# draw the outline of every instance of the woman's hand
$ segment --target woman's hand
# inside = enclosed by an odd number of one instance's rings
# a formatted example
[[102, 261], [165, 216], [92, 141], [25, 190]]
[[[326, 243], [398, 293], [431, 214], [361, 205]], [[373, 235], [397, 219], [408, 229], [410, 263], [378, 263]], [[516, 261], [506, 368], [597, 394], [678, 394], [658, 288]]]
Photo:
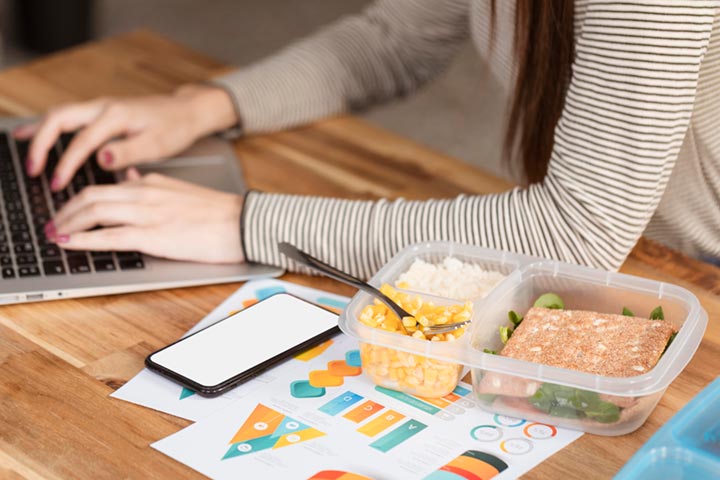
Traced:
[[[237, 263], [243, 261], [239, 227], [242, 196], [216, 191], [157, 174], [140, 175], [135, 168], [130, 168], [127, 181], [114, 185], [87, 187], [69, 201], [46, 227], [45, 235], [63, 248], [77, 250], [100, 250], [139, 251], [152, 255], [171, 259], [215, 263]], [[90, 230], [98, 225], [103, 228]]]
[[135, 164], [153, 161], [178, 153], [201, 137], [234, 125], [237, 121], [231, 98], [226, 92], [218, 88], [205, 86], [189, 86], [179, 89], [173, 96], [152, 96], [129, 99], [99, 99], [52, 109], [39, 122], [18, 127], [13, 133], [17, 139], [32, 139], [25, 167], [31, 176], [39, 175], [45, 167], [48, 153], [62, 132], [79, 131], [62, 156], [53, 175], [50, 186], [53, 191], [61, 190], [68, 184], [79, 167], [97, 150], [100, 167], [110, 170], [119, 170]]

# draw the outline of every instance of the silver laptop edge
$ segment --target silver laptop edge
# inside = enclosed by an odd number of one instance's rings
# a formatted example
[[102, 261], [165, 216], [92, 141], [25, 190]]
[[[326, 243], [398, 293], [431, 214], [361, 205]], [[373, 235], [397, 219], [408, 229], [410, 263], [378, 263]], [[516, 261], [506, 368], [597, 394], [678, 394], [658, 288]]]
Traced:
[[[218, 265], [171, 261], [144, 255], [145, 269], [139, 270], [96, 272], [47, 276], [43, 274], [35, 277], [0, 279], [0, 304], [5, 304], [112, 294], [233, 282], [265, 277], [276, 277], [284, 272], [279, 268], [258, 264]], [[176, 158], [155, 164], [140, 167], [141, 172], [153, 171], [212, 188], [235, 193], [242, 193], [245, 189], [238, 163], [230, 144], [218, 138], [207, 138], [194, 145]], [[19, 124], [26, 123], [26, 119], [0, 117], [0, 131], [8, 131]], [[12, 155], [17, 158], [17, 153], [13, 148]], [[19, 159], [22, 167], [24, 159]]]

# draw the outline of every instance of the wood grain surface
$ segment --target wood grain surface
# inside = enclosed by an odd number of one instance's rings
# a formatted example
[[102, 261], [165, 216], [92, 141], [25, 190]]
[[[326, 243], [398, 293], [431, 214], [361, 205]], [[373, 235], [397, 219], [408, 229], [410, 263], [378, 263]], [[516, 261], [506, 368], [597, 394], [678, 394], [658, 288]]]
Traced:
[[[232, 284], [0, 307], [0, 478], [83, 478], [202, 478], [196, 472], [150, 448], [149, 444], [186, 426], [186, 421], [107, 397], [142, 368], [146, 354], [176, 339], [240, 286]], [[235, 146], [250, 186], [260, 190], [358, 198], [392, 197], [423, 198], [504, 191], [510, 185], [460, 161], [350, 117], [340, 117], [291, 131], [239, 140]], [[180, 84], [205, 80], [226, 71], [227, 67], [149, 32], [140, 31], [73, 49], [0, 73], [0, 112], [12, 115], [33, 115], [61, 103], [108, 95], [123, 96], [170, 92]], [[709, 325], [702, 344], [688, 367], [672, 384], [645, 425], [633, 434], [614, 438], [586, 435], [527, 474], [526, 479], [610, 478], [656, 430], [720, 373], [720, 268], [694, 260], [646, 240], [641, 240], [623, 267], [624, 272], [684, 286], [694, 292], [710, 315]], [[354, 291], [330, 280], [292, 274], [283, 279], [349, 296]]]

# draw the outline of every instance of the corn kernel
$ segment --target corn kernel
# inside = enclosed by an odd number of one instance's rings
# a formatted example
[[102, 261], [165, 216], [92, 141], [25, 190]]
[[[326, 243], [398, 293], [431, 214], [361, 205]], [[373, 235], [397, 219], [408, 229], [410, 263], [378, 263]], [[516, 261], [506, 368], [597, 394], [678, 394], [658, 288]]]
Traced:
[[[365, 343], [361, 343], [361, 357], [365, 373], [369, 375], [375, 383], [390, 388], [405, 390], [409, 393], [427, 397], [440, 397], [452, 391], [457, 384], [462, 368], [459, 364], [437, 360], [385, 347]], [[454, 341], [465, 333], [465, 327], [450, 333], [425, 335], [419, 327], [464, 321], [472, 317], [472, 303], [468, 302], [464, 305], [437, 306], [430, 302], [423, 302], [420, 297], [397, 291], [385, 283], [380, 290], [414, 316], [400, 319], [381, 302], [376, 301], [364, 308], [359, 317], [360, 321], [368, 326], [402, 334], [408, 334], [415, 338], [434, 342], [447, 341]]]

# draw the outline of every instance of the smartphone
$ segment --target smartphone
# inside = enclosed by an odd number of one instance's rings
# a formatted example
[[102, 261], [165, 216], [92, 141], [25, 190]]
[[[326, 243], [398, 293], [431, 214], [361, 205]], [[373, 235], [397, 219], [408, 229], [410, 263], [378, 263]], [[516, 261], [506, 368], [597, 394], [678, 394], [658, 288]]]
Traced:
[[289, 294], [278, 293], [195, 333], [179, 340], [149, 355], [145, 362], [148, 368], [204, 396], [217, 396], [261, 373], [271, 367], [339, 333], [337, 314]]

